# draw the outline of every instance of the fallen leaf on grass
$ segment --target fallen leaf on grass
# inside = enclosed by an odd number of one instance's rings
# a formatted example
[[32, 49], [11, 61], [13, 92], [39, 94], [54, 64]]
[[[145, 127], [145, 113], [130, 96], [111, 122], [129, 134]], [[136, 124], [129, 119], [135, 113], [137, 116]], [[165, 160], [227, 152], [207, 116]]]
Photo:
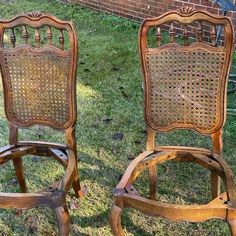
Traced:
[[104, 120], [103, 118], [103, 123], [106, 124], [110, 124], [112, 120], [112, 118], [105, 118]]
[[123, 133], [114, 133], [112, 137], [113, 140], [121, 141], [122, 140], [124, 136]]
[[123, 97], [128, 98], [129, 97], [127, 93], [122, 90], [121, 92], [122, 92]]
[[38, 219], [34, 216], [28, 216], [25, 220], [25, 224], [28, 229], [30, 234], [34, 234], [36, 233], [38, 228], [37, 223]]
[[15, 215], [18, 217], [20, 217], [22, 215], [23, 211], [22, 209], [18, 209], [15, 211]]
[[17, 183], [18, 183], [16, 178], [12, 178], [14, 179], [11, 179], [8, 183], [12, 185], [17, 185]]
[[32, 161], [34, 162], [38, 162], [40, 158], [41, 157], [35, 156], [33, 156]]
[[128, 155], [128, 160], [132, 160], [136, 157], [134, 155], [130, 155], [129, 157]]
[[115, 71], [119, 71], [119, 68], [115, 67], [112, 67], [112, 70]]
[[76, 200], [74, 199], [72, 199], [69, 206], [70, 210], [73, 210], [78, 209], [78, 204]]
[[135, 140], [134, 143], [137, 144], [141, 144], [141, 141], [139, 140]]

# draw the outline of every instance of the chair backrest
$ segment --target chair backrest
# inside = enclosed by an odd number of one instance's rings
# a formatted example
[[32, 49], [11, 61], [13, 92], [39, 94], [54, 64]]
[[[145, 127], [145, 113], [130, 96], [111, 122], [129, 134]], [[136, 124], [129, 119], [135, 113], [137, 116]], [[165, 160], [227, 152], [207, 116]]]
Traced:
[[0, 63], [4, 92], [6, 118], [17, 127], [26, 127], [37, 124], [49, 126], [56, 129], [64, 130], [74, 125], [76, 121], [76, 78], [77, 56], [77, 37], [72, 22], [62, 21], [53, 16], [36, 11], [30, 13], [17, 16], [10, 20], [0, 20]]
[[[226, 97], [227, 79], [230, 67], [233, 50], [233, 29], [232, 24], [229, 18], [224, 16], [216, 16], [204, 11], [196, 11], [191, 8], [182, 8], [180, 10], [169, 12], [159, 17], [144, 20], [140, 28], [139, 35], [139, 44], [141, 61], [145, 83], [145, 119], [148, 127], [158, 132], [166, 132], [175, 129], [192, 129], [203, 134], [210, 134], [214, 133], [222, 127], [225, 121], [226, 107]], [[154, 27], [156, 31], [156, 47], [151, 47], [149, 38]], [[219, 27], [221, 28], [223, 45], [216, 45], [216, 32]], [[176, 40], [176, 31], [183, 33], [182, 41]], [[161, 28], [169, 29], [169, 35], [164, 37]], [[195, 36], [196, 40], [189, 36]]]

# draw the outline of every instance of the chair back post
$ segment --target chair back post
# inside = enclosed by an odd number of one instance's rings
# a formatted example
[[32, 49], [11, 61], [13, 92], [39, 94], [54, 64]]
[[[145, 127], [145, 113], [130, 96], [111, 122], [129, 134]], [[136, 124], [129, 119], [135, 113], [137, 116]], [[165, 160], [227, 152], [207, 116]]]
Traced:
[[223, 130], [221, 129], [216, 132], [212, 134], [211, 133], [212, 143], [212, 155], [216, 155], [215, 154], [219, 156], [220, 157], [222, 156], [223, 144], [222, 138]]
[[147, 130], [146, 146], [146, 150], [149, 151], [154, 151], [155, 149], [155, 142], [156, 132], [148, 127]]
[[69, 148], [73, 150], [75, 154], [77, 153], [76, 148], [77, 150], [76, 145], [76, 141], [75, 130], [75, 126], [74, 126], [72, 127], [71, 127], [67, 129], [66, 129], [65, 133], [66, 137], [66, 142]]
[[9, 144], [12, 145], [17, 145], [18, 141], [18, 127], [13, 124], [12, 124], [10, 121], [8, 125], [9, 127]]

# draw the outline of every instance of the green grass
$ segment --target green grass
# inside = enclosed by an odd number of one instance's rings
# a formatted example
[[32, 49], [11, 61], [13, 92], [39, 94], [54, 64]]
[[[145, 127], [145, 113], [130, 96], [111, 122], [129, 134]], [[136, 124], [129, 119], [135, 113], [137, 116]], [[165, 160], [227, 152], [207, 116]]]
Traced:
[[[67, 200], [71, 218], [71, 235], [111, 235], [107, 220], [108, 215], [112, 202], [112, 190], [115, 186], [119, 176], [125, 169], [130, 161], [128, 158], [134, 157], [145, 148], [145, 126], [143, 118], [143, 104], [142, 77], [140, 73], [139, 62], [137, 50], [137, 36], [139, 24], [113, 16], [88, 10], [77, 5], [65, 4], [55, 0], [29, 1], [25, 0], [17, 1], [12, 0], [8, 1], [0, 0], [0, 6], [1, 18], [9, 18], [18, 13], [40, 10], [53, 14], [62, 19], [72, 20], [76, 25], [79, 36], [79, 55], [77, 93], [78, 99], [78, 110], [77, 139], [80, 173], [82, 185], [88, 189], [88, 195], [82, 200], [75, 199], [72, 190], [68, 195]], [[189, 203], [203, 203], [209, 200], [210, 193], [209, 178], [209, 173], [198, 166], [191, 164], [180, 164], [171, 162], [159, 167], [158, 183], [159, 199], [166, 202]], [[127, 235], [168, 235], [172, 236], [193, 235], [229, 235], [229, 228], [225, 222], [218, 220], [213, 220], [202, 223], [170, 222], [163, 219], [148, 217], [134, 210], [124, 210], [122, 222]], [[10, 210], [0, 210], [0, 235], [8, 236], [29, 235], [56, 235], [56, 228], [54, 214], [50, 209], [41, 208], [24, 211]], [[63, 170], [57, 163], [50, 159], [33, 159], [28, 156], [25, 160], [27, 182], [31, 191], [45, 186], [62, 175]], [[187, 131], [176, 131], [168, 135], [160, 135], [157, 140], [164, 144], [196, 145], [210, 148], [210, 140], [206, 137], [198, 137], [195, 132]], [[225, 127], [224, 140], [224, 151], [225, 157], [236, 174], [236, 163], [234, 153], [236, 153], [236, 124], [235, 117], [229, 116]], [[21, 139], [40, 139], [62, 142], [63, 136], [50, 129], [40, 130], [35, 127], [29, 130], [22, 130]], [[18, 186], [11, 180], [15, 178], [12, 165], [9, 163], [1, 167], [0, 182], [0, 191], [19, 191]], [[2, 94], [1, 92], [0, 117], [0, 145], [7, 144], [8, 134], [7, 125], [4, 115]], [[147, 180], [145, 174], [139, 180], [140, 188], [143, 193], [147, 192]], [[112, 140], [113, 134], [118, 132], [124, 134], [122, 141]], [[230, 95], [229, 104], [231, 108], [235, 107], [236, 94]], [[108, 118], [113, 119], [109, 122], [104, 122]]]

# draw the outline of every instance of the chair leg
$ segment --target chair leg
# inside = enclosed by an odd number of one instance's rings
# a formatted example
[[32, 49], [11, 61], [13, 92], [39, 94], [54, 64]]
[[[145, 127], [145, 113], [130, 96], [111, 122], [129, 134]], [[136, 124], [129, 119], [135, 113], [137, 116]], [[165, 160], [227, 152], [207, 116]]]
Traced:
[[227, 221], [230, 227], [231, 235], [232, 236], [236, 236], [236, 209], [228, 209], [227, 216]]
[[20, 156], [19, 158], [13, 159], [13, 164], [14, 166], [17, 179], [18, 182], [20, 186], [21, 192], [25, 193], [27, 192], [27, 188], [25, 180], [23, 164], [22, 158]]
[[228, 221], [229, 227], [230, 225], [231, 236], [236, 236], [236, 219], [232, 221]]
[[69, 236], [69, 229], [70, 225], [69, 218], [69, 213], [67, 208], [66, 205], [65, 206], [61, 206], [54, 209], [56, 216], [57, 223], [59, 232], [59, 236]]
[[212, 172], [211, 173], [211, 189], [212, 199], [214, 199], [220, 195], [220, 178], [216, 173]]
[[72, 184], [75, 194], [76, 197], [78, 198], [82, 198], [85, 194], [82, 189], [81, 187], [80, 180], [80, 179], [77, 166], [76, 167], [76, 171], [75, 169], [76, 174], [74, 180]]
[[157, 184], [157, 169], [156, 165], [152, 165], [154, 166], [150, 166], [148, 171], [149, 173], [149, 179], [150, 195], [150, 199], [155, 200], [156, 200], [156, 196]]
[[109, 222], [112, 232], [114, 235], [115, 236], [124, 236], [124, 234], [121, 224], [121, 217], [122, 209], [119, 207], [115, 205], [113, 205], [112, 209], [109, 215]]

